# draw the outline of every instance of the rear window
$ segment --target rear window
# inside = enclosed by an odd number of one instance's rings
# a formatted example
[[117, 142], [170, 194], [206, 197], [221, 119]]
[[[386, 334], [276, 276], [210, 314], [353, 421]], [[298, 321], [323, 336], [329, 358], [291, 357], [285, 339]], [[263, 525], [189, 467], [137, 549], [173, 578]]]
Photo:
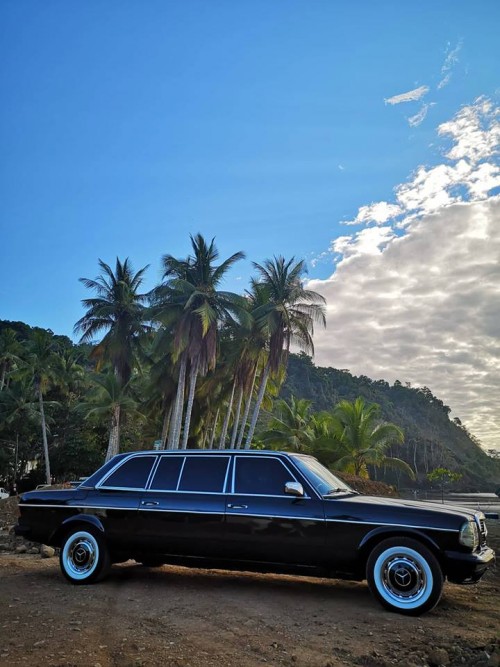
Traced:
[[155, 457], [151, 456], [140, 456], [129, 459], [107, 478], [102, 485], [104, 487], [110, 487], [142, 489], [145, 488]]
[[225, 479], [229, 461], [229, 457], [219, 456], [197, 456], [187, 457], [182, 473], [179, 486], [179, 491], [206, 492], [223, 492]]
[[170, 491], [176, 491], [179, 477], [184, 457], [180, 456], [163, 456], [155, 473], [153, 481], [150, 487], [151, 490]]

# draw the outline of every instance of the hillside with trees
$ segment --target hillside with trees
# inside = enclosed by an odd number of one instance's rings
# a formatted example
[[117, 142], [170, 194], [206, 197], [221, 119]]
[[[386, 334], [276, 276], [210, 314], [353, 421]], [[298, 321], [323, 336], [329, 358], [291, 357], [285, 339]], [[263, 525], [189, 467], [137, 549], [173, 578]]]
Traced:
[[[426, 475], [435, 468], [442, 467], [460, 472], [463, 476], [456, 488], [495, 490], [500, 482], [500, 461], [484, 452], [478, 441], [461, 422], [459, 418], [450, 419], [450, 409], [426, 387], [415, 387], [396, 381], [391, 385], [383, 380], [373, 380], [365, 376], [354, 376], [346, 369], [316, 367], [311, 358], [305, 354], [291, 355], [288, 365], [287, 377], [281, 392], [282, 398], [298, 397], [310, 400], [314, 411], [329, 410], [341, 400], [353, 401], [360, 396], [367, 402], [379, 405], [382, 419], [398, 425], [404, 433], [404, 446], [394, 445], [389, 448], [389, 453], [402, 459], [413, 468], [419, 485], [426, 485]], [[381, 474], [384, 481], [412, 486], [408, 479], [402, 481], [397, 471], [387, 469]], [[372, 475], [378, 475], [375, 468]]]

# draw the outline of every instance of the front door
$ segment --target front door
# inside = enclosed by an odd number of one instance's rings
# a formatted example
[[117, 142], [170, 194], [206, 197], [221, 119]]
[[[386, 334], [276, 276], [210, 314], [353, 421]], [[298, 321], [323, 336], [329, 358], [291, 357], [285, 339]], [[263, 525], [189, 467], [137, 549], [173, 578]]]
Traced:
[[294, 497], [284, 493], [286, 482], [303, 482], [281, 458], [267, 455], [235, 455], [230, 492], [226, 498], [226, 540], [228, 556], [236, 559], [306, 565], [318, 565], [324, 555], [326, 527], [322, 500], [306, 493], [304, 497]]

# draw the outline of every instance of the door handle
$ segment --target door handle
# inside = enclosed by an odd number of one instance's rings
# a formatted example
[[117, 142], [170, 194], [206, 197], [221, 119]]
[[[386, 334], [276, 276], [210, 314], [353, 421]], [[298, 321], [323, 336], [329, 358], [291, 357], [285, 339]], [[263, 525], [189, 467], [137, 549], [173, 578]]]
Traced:
[[247, 509], [248, 507], [247, 505], [243, 504], [238, 504], [228, 503], [227, 507], [231, 509]]
[[143, 501], [141, 504], [144, 506], [157, 506], [160, 504], [159, 501]]

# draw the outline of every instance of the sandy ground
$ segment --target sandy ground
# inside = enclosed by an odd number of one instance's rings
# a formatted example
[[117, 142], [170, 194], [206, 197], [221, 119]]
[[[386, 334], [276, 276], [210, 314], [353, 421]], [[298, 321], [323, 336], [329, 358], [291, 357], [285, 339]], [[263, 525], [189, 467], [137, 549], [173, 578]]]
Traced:
[[500, 578], [498, 570], [488, 574], [480, 584], [466, 587], [446, 584], [443, 598], [436, 610], [420, 618], [409, 618], [387, 612], [371, 597], [366, 584], [285, 576], [195, 570], [179, 567], [145, 568], [132, 561], [113, 567], [110, 577], [99, 585], [74, 587], [63, 580], [57, 558], [43, 559], [34, 555], [1, 554], [0, 559], [0, 666], [5, 667], [20, 665], [116, 667], [247, 667], [259, 665], [330, 667], [357, 665], [372, 667], [432, 665], [500, 665]]

